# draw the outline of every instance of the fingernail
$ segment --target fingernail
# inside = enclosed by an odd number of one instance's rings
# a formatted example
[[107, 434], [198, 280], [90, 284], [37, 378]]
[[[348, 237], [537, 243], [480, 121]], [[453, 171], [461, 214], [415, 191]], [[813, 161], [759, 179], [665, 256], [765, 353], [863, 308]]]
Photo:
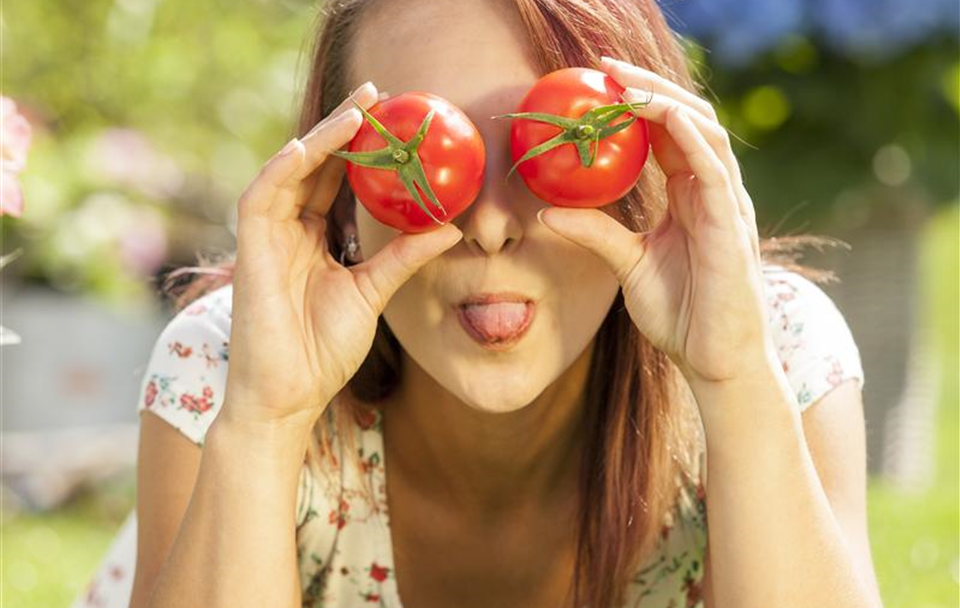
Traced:
[[352, 96], [357, 93], [362, 89], [367, 86], [372, 85], [372, 81], [368, 81], [356, 88], [351, 94], [351, 96]]
[[610, 63], [615, 63], [618, 61], [611, 57], [604, 55], [601, 58], [601, 62]]
[[381, 102], [382, 101], [389, 97], [391, 95], [389, 93], [385, 91], [381, 91], [379, 94], [378, 98]]
[[360, 116], [360, 112], [355, 108], [351, 108], [344, 111], [341, 115], [337, 117], [337, 121], [345, 122], [355, 120]]
[[546, 209], [546, 207], [544, 207], [539, 210], [536, 215], [538, 222], [539, 222], [546, 227], [546, 225], [543, 221], [542, 219], [542, 215]]
[[634, 100], [648, 99], [652, 98], [654, 92], [650, 90], [642, 89], [631, 87], [625, 87], [624, 94], [628, 97]]
[[281, 150], [279, 154], [280, 157], [286, 156], [292, 153], [296, 149], [297, 145], [298, 139], [295, 137], [288, 142]]
[[341, 112], [341, 113], [334, 117], [329, 121], [329, 124], [337, 124], [348, 121], [353, 120], [353, 116], [354, 116], [360, 113], [354, 108], [350, 108]]

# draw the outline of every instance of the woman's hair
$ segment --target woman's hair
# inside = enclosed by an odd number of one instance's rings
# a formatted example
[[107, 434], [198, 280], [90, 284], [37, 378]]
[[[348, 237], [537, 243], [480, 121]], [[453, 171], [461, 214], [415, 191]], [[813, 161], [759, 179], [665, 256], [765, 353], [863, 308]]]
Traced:
[[[603, 607], [619, 604], [637, 568], [656, 549], [666, 515], [675, 505], [681, 480], [696, 484], [704, 438], [697, 408], [675, 365], [640, 333], [626, 311], [621, 293], [617, 296], [597, 334], [586, 391], [584, 440], [579, 485], [577, 560], [571, 589], [577, 606]], [[681, 37], [669, 28], [656, 0], [504, 0], [518, 9], [540, 74], [570, 66], [598, 66], [601, 55], [615, 56], [655, 72], [692, 92], [701, 94]], [[321, 12], [297, 133], [304, 134], [348, 95], [348, 59], [355, 50], [356, 28], [363, 11], [381, 0], [329, 0]], [[401, 345], [380, 316], [372, 349], [346, 389], [318, 422], [307, 458], [313, 470], [318, 472], [324, 453], [335, 462], [331, 449], [333, 433], [349, 438], [365, 411], [394, 390], [400, 379]], [[183, 267], [167, 275], [162, 290], [179, 310], [198, 297], [231, 282], [235, 252], [220, 260], [200, 258], [200, 266]], [[618, 203], [628, 228], [643, 231], [654, 228], [666, 211], [665, 175], [654, 162], [649, 162], [636, 187]], [[764, 264], [777, 264], [819, 282], [837, 279], [830, 271], [812, 269], [796, 263], [803, 248], [837, 244], [834, 238], [808, 235], [761, 239], [760, 248]], [[354, 216], [353, 195], [344, 179], [327, 224], [328, 248], [338, 260], [344, 243], [343, 224]], [[172, 280], [184, 274], [197, 276], [186, 284]]]

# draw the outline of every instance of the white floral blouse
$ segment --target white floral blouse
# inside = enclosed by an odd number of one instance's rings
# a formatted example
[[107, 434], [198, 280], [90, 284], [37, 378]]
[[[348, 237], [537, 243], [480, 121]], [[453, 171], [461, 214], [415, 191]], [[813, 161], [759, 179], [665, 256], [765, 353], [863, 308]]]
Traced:
[[[305, 464], [301, 472], [296, 511], [297, 547], [304, 608], [383, 606], [389, 608], [403, 608], [396, 583], [385, 487], [385, 469], [381, 413], [372, 409], [355, 433], [360, 469], [343, 452], [345, 443], [335, 438], [339, 480], [317, 479]], [[175, 316], [160, 334], [143, 376], [138, 411], [150, 410], [202, 448], [206, 430], [221, 406], [228, 362], [232, 287], [227, 285], [199, 299]], [[775, 265], [764, 269], [764, 283], [770, 323], [782, 364], [801, 412], [846, 379], [856, 378], [862, 387], [864, 380], [858, 349], [840, 310], [817, 285], [797, 274]], [[670, 608], [702, 606], [701, 588], [707, 533], [705, 494], [702, 481], [706, 464], [701, 456], [701, 476], [696, 484], [686, 483], [677, 505], [666, 517], [661, 530], [660, 551], [638, 571], [628, 592], [625, 607]], [[126, 608], [129, 599], [136, 553], [136, 516], [131, 513], [75, 608]]]

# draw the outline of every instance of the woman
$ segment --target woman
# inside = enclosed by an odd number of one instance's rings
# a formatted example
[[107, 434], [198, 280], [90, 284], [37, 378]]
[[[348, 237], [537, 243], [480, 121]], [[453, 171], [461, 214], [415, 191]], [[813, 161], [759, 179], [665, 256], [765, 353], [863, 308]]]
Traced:
[[[758, 240], [753, 208], [727, 137], [709, 103], [698, 96], [680, 45], [653, 0], [462, 0], [457, 2], [345, 0], [327, 6], [306, 90], [299, 136], [267, 162], [239, 200], [236, 260], [223, 266], [228, 281], [195, 285], [158, 341], [143, 381], [141, 450], [138, 468], [138, 543], [131, 606], [385, 606], [417, 608], [437, 606], [880, 606], [866, 532], [861, 363], [848, 329], [834, 304], [769, 241]], [[569, 65], [601, 68], [638, 100], [655, 95], [639, 114], [650, 122], [654, 158], [629, 196], [601, 210], [547, 208], [516, 179], [502, 179], [510, 167], [507, 123], [488, 118], [511, 111], [540, 74]], [[486, 182], [474, 206], [451, 223], [422, 235], [401, 234], [374, 221], [345, 185], [343, 161], [328, 154], [351, 140], [363, 119], [350, 100], [370, 109], [378, 92], [430, 91], [461, 107], [481, 130], [487, 152]], [[506, 348], [475, 342], [457, 321], [456, 305], [470, 295], [517, 291], [535, 303], [536, 315], [525, 335]]]

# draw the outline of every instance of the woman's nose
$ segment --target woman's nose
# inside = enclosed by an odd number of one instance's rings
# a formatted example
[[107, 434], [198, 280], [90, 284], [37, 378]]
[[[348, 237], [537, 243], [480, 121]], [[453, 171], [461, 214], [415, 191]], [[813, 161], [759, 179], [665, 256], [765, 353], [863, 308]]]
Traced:
[[508, 152], [501, 152], [489, 143], [500, 139], [493, 137], [485, 137], [488, 144], [486, 152], [486, 163], [483, 185], [477, 197], [470, 207], [454, 221], [463, 234], [462, 241], [473, 253], [491, 255], [508, 251], [517, 247], [523, 237], [523, 184], [516, 174], [508, 182], [505, 178], [510, 166]]

